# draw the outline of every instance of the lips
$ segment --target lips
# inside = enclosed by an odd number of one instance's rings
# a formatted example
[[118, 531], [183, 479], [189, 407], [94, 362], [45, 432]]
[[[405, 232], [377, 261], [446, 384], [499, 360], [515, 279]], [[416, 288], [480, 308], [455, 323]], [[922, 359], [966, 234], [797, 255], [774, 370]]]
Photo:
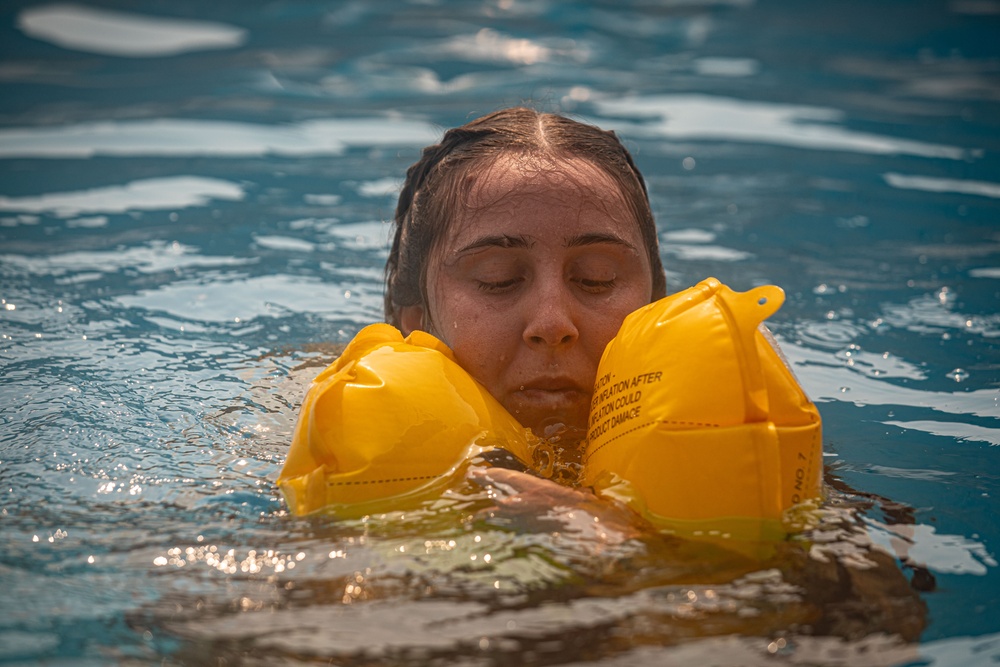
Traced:
[[533, 428], [544, 423], [560, 422], [572, 427], [585, 425], [591, 396], [590, 391], [569, 378], [557, 377], [553, 378], [539, 378], [520, 385], [508, 393], [507, 400], [503, 401], [508, 410], [525, 426]]
[[514, 393], [523, 402], [542, 408], [548, 406], [556, 409], [570, 405], [587, 398], [577, 388], [556, 388], [548, 389], [533, 387], [527, 387]]
[[550, 391], [554, 392], [569, 391], [582, 391], [583, 387], [570, 378], [564, 377], [553, 377], [549, 378], [540, 378], [524, 383], [520, 386], [520, 391]]

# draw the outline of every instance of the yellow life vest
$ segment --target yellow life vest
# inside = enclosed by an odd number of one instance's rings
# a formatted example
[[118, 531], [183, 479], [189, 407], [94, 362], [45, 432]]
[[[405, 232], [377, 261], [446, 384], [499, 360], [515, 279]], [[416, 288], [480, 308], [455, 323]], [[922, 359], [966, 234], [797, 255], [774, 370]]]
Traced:
[[397, 329], [387, 324], [374, 324], [361, 329], [337, 360], [316, 377], [303, 403], [287, 458], [277, 481], [291, 511], [298, 516], [322, 509], [364, 505], [414, 494], [447, 481], [464, 462], [499, 445], [523, 461], [529, 461], [528, 433], [496, 400], [457, 363], [451, 350], [434, 336], [417, 330], [405, 339]]
[[780, 532], [783, 512], [800, 502], [820, 497], [822, 467], [821, 418], [760, 325], [784, 303], [784, 292], [776, 286], [764, 286], [739, 294], [712, 278], [631, 313], [604, 352], [596, 378], [583, 470], [583, 482], [600, 494], [616, 497], [655, 522], [685, 532], [716, 532], [750, 537]]
[[[688, 533], [702, 531], [759, 536], [761, 523], [777, 525], [786, 509], [820, 495], [822, 460], [819, 414], [759, 325], [783, 304], [783, 291], [770, 285], [738, 294], [711, 277], [696, 286], [639, 309], [626, 318], [617, 336], [605, 348], [595, 383], [582, 481], [598, 493], [621, 500], [656, 524]], [[316, 378], [304, 401], [288, 457], [277, 481], [293, 514], [303, 515], [325, 508], [353, 507], [420, 494], [449, 480], [469, 460], [493, 448], [504, 448], [530, 468], [532, 435], [456, 362], [452, 350], [430, 334], [418, 331], [405, 338], [388, 324], [373, 324], [361, 330], [339, 358]]]

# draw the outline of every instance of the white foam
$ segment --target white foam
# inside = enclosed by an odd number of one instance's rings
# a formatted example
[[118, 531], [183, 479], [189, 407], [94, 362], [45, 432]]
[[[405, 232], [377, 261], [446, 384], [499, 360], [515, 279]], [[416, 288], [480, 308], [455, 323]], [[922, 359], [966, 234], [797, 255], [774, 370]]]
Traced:
[[245, 196], [242, 187], [229, 181], [193, 176], [177, 176], [141, 180], [122, 185], [109, 186], [79, 191], [49, 193], [37, 196], [15, 197], [0, 196], [0, 210], [39, 213], [49, 213], [66, 219], [89, 213], [122, 213], [130, 211], [167, 210], [205, 205], [212, 200], [241, 200]]
[[188, 156], [247, 157], [271, 154], [297, 156], [322, 155], [340, 155], [350, 146], [424, 145], [436, 142], [441, 132], [431, 124], [397, 119], [369, 118], [365, 119], [319, 119], [284, 125], [269, 125], [222, 121], [183, 119], [156, 119], [132, 121], [111, 121], [50, 127], [11, 128], [0, 130], [0, 158], [87, 158], [98, 155], [120, 157], [143, 156]]
[[745, 77], [755, 75], [760, 69], [760, 63], [753, 59], [743, 58], [705, 57], [696, 59], [693, 64], [695, 72], [702, 76], [735, 77]]
[[901, 189], [908, 189], [939, 193], [950, 193], [974, 195], [992, 198], [1000, 198], [1000, 184], [991, 182], [940, 178], [915, 175], [907, 175], [891, 172], [884, 174], [884, 179], [890, 186]]
[[[948, 574], [968, 574], [982, 576], [987, 574], [989, 567], [997, 567], [997, 563], [982, 543], [964, 536], [937, 533], [935, 527], [923, 524], [884, 524], [874, 519], [864, 518], [865, 523], [870, 527], [870, 535], [875, 543], [881, 545], [891, 553], [902, 547], [908, 558], [936, 572]], [[898, 541], [894, 545], [894, 536]]]
[[829, 353], [804, 347], [782, 338], [780, 342], [784, 354], [789, 360], [797, 377], [811, 399], [818, 403], [837, 401], [852, 403], [857, 406], [907, 406], [934, 411], [938, 415], [945, 415], [963, 418], [969, 415], [996, 419], [998, 414], [998, 398], [1000, 392], [995, 388], [948, 392], [923, 390], [894, 384], [856, 371], [840, 363]]
[[716, 238], [716, 234], [710, 231], [696, 228], [689, 228], [687, 229], [682, 229], [665, 232], [661, 237], [664, 242], [679, 243], [712, 243]]
[[0, 256], [0, 262], [30, 275], [58, 277], [83, 275], [87, 279], [96, 279], [108, 273], [114, 273], [127, 269], [149, 274], [173, 271], [190, 267], [219, 267], [244, 265], [253, 263], [253, 259], [201, 255], [196, 248], [175, 242], [171, 244], [157, 239], [146, 245], [125, 249], [78, 251], [41, 256], [8, 254]]
[[260, 247], [273, 250], [293, 252], [312, 252], [317, 249], [316, 244], [305, 240], [293, 237], [277, 235], [254, 235], [254, 243]]
[[[873, 154], [902, 154], [962, 160], [971, 153], [963, 148], [853, 131], [838, 125], [844, 117], [843, 112], [831, 108], [763, 102], [702, 95], [659, 95], [594, 101], [601, 114], [642, 119], [631, 123], [616, 123], [615, 128], [622, 132], [679, 140], [721, 140]], [[605, 119], [601, 124], [609, 125]]]
[[365, 197], [379, 197], [390, 196], [394, 197], [398, 195], [402, 187], [402, 182], [396, 178], [385, 178], [377, 180], [362, 182], [356, 187], [359, 194]]
[[672, 243], [661, 248], [663, 253], [685, 261], [717, 261], [736, 262], [754, 257], [751, 253], [744, 251], [716, 245], [691, 245], [676, 243]]
[[[381, 309], [381, 289], [349, 279], [338, 284], [324, 282], [308, 277], [281, 275], [246, 277], [235, 275], [230, 279], [220, 279], [213, 282], [189, 281], [166, 284], [154, 289], [117, 297], [115, 301], [124, 307], [141, 309], [159, 317], [165, 315], [182, 322], [193, 321], [210, 323], [237, 322], [245, 323], [259, 317], [276, 317], [294, 313], [313, 313], [318, 315], [367, 322], [379, 317]], [[345, 290], [351, 293], [350, 299], [343, 296]]]
[[991, 428], [959, 422], [947, 422], [928, 420], [918, 420], [914, 421], [885, 421], [884, 424], [896, 426], [901, 428], [920, 431], [961, 441], [978, 442], [984, 442], [994, 446], [1000, 446], [1000, 429]]
[[176, 19], [100, 9], [74, 4], [51, 4], [24, 9], [18, 16], [17, 27], [29, 36], [71, 50], [123, 57], [143, 58], [174, 55], [187, 52], [235, 48], [246, 40], [246, 30], [222, 23]]
[[1000, 267], [981, 267], [969, 271], [970, 277], [981, 278], [989, 278], [1000, 279]]

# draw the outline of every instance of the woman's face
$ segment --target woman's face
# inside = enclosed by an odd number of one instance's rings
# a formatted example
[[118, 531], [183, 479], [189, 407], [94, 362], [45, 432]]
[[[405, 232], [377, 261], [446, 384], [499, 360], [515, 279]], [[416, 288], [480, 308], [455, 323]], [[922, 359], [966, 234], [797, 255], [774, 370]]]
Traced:
[[403, 308], [400, 321], [405, 334], [414, 329], [427, 329], [451, 347], [461, 365], [525, 426], [541, 434], [547, 426], [561, 424], [574, 429], [586, 429], [597, 366], [606, 344], [614, 337], [626, 315], [649, 302], [652, 288], [651, 266], [637, 226], [613, 181], [586, 160], [567, 158], [538, 164], [512, 156], [501, 159], [471, 186], [467, 205], [454, 221], [427, 261], [427, 305]]

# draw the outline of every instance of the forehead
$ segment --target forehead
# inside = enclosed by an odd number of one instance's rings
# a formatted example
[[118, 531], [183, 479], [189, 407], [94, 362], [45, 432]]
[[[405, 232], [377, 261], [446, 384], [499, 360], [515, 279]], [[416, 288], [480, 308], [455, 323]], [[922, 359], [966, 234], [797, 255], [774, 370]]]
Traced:
[[466, 208], [474, 211], [516, 202], [525, 199], [548, 201], [558, 204], [563, 200], [569, 202], [587, 199], [590, 204], [598, 203], [624, 214], [626, 202], [617, 183], [606, 173], [591, 162], [577, 156], [557, 156], [522, 154], [504, 154], [487, 164], [472, 168], [466, 176]]
[[460, 181], [458, 197], [438, 246], [453, 247], [467, 241], [469, 236], [499, 233], [498, 225], [505, 227], [505, 232], [533, 235], [549, 233], [579, 234], [584, 226], [591, 233], [614, 231], [615, 235], [637, 245], [641, 236], [637, 216], [616, 182], [606, 173], [588, 160], [571, 156], [559, 157], [515, 154], [505, 154], [489, 163], [472, 166]]

